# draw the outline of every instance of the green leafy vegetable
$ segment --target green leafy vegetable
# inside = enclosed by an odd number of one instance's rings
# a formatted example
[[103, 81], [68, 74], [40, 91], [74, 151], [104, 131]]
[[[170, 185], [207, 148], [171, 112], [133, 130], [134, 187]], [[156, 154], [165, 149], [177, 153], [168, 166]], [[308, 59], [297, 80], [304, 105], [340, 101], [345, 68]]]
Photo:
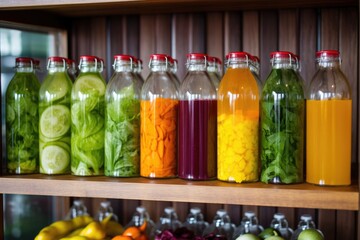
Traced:
[[7, 169], [9, 173], [15, 173], [19, 174], [24, 173], [33, 173], [38, 171], [39, 157], [38, 126], [39, 119], [38, 112], [38, 93], [40, 85], [34, 74], [31, 72], [17, 72], [7, 88], [6, 97], [6, 133], [7, 155]]
[[111, 97], [107, 103], [106, 109], [105, 146], [105, 175], [110, 176], [118, 176], [125, 177], [138, 176], [140, 171], [139, 167], [140, 157], [140, 101], [136, 97], [134, 89], [134, 85], [130, 85], [130, 86], [122, 88], [119, 92], [115, 93], [113, 91], [112, 95], [116, 94], [118, 97]]
[[291, 69], [273, 69], [264, 85], [261, 101], [261, 161], [262, 165], [261, 178], [261, 182], [286, 183], [292, 183], [301, 182], [303, 178], [304, 120], [304, 93], [302, 85], [295, 72]]
[[72, 124], [71, 129], [71, 172], [75, 175], [89, 176], [90, 175], [98, 175], [102, 174], [104, 162], [104, 112], [105, 104], [104, 102], [105, 84], [99, 73], [82, 73], [75, 82], [72, 92], [71, 117]]

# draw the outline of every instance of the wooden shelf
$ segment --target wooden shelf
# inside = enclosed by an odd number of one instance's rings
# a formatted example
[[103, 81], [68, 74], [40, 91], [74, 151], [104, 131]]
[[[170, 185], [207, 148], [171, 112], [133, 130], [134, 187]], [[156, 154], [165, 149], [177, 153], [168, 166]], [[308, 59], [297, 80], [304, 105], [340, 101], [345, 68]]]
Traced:
[[359, 191], [357, 183], [347, 187], [323, 187], [307, 184], [277, 185], [258, 183], [249, 183], [243, 184], [229, 183], [218, 181], [187, 181], [179, 179], [155, 179], [155, 180], [143, 178], [112, 178], [103, 176], [95, 177], [78, 177], [69, 175], [49, 176], [38, 174], [32, 175], [10, 175], [0, 177], [0, 192], [6, 194], [46, 195], [47, 196], [66, 196], [100, 198], [127, 199], [160, 201], [193, 202], [266, 206], [305, 208], [331, 209], [346, 210], [359, 210]]
[[333, 7], [358, 6], [358, 0], [270, 0], [217, 0], [57, 0], [59, 1], [52, 0], [16, 0], [3, 0], [0, 6], [0, 10], [44, 10], [50, 13], [56, 13], [63, 16], [82, 16], [105, 15], [119, 14], [140, 13], [149, 13], [153, 12], [160, 13], [206, 11], [242, 10], [291, 8], [322, 7]]

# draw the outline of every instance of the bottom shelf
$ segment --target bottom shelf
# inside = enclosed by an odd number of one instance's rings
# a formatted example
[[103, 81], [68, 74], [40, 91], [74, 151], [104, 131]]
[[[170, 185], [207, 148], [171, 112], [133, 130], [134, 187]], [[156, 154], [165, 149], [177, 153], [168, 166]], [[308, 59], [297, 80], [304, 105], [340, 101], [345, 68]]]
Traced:
[[332, 209], [345, 210], [359, 210], [359, 189], [357, 183], [350, 186], [342, 187], [324, 187], [311, 185], [306, 183], [287, 185], [278, 185], [259, 183], [261, 182], [240, 184], [223, 182], [215, 180], [211, 181], [188, 181], [176, 178], [172, 179], [121, 178], [112, 178], [103, 176], [89, 177], [80, 177], [69, 175], [50, 176], [38, 174], [32, 174], [30, 175], [6, 175], [0, 177], [0, 192], [4, 194], [21, 194], [30, 195], [63, 196], [119, 199], [186, 202], [193, 202], [227, 204], [267, 206], [302, 208]]

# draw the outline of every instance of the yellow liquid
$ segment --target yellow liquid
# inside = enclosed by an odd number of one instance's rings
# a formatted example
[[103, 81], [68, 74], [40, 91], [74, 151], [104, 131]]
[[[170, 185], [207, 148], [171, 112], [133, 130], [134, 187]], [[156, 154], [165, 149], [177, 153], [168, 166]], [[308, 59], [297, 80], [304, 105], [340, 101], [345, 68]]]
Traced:
[[351, 100], [307, 100], [307, 133], [306, 174], [306, 181], [310, 183], [322, 185], [347, 185], [351, 184], [351, 120], [352, 104]]
[[233, 69], [229, 68], [220, 83], [218, 94], [218, 179], [223, 181], [244, 182], [258, 181], [258, 144], [259, 122], [259, 91], [256, 80], [248, 69]]

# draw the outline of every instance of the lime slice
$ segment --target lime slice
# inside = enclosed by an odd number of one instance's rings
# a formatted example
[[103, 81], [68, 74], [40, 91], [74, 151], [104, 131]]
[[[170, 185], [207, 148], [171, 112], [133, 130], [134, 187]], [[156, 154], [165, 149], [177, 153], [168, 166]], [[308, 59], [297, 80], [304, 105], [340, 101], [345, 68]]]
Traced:
[[41, 114], [40, 123], [40, 130], [43, 135], [47, 138], [51, 138], [52, 139], [57, 138], [63, 135], [70, 129], [71, 123], [71, 116], [69, 108], [66, 107], [62, 105], [54, 105], [49, 107]]
[[57, 100], [64, 97], [68, 92], [69, 90], [69, 86], [67, 80], [62, 77], [54, 77], [47, 87], [47, 89], [46, 90], [49, 95], [53, 101]]
[[70, 155], [64, 148], [57, 146], [52, 146], [52, 145], [44, 148], [41, 154], [41, 171], [42, 173], [53, 174], [65, 173], [70, 163]]
[[87, 93], [91, 93], [95, 91], [97, 91], [99, 95], [100, 96], [104, 96], [106, 87], [104, 81], [100, 78], [96, 76], [90, 75], [85, 75], [80, 77], [75, 81], [74, 88], [75, 92], [79, 92], [87, 94]]

